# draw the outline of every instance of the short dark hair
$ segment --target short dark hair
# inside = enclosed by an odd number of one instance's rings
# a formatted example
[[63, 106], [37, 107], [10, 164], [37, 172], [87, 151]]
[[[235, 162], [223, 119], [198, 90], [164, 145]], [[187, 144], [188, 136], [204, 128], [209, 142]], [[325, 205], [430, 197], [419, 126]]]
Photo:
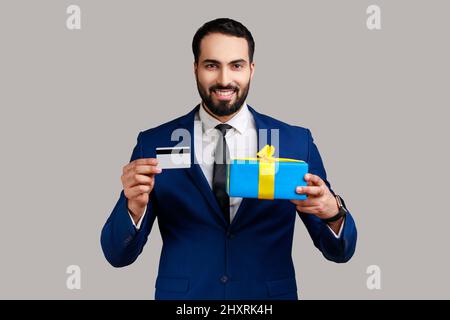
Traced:
[[218, 33], [247, 39], [250, 63], [254, 62], [253, 61], [253, 57], [255, 48], [255, 43], [251, 33], [243, 24], [237, 21], [227, 18], [220, 18], [207, 22], [201, 27], [197, 31], [193, 38], [192, 47], [193, 52], [196, 64], [197, 63], [200, 55], [200, 44], [202, 39], [207, 35], [213, 33]]

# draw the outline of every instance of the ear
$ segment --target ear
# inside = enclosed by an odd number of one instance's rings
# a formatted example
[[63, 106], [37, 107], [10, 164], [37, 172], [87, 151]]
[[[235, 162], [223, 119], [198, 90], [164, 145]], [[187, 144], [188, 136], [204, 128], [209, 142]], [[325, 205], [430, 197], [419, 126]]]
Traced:
[[251, 74], [250, 76], [250, 80], [254, 79], [253, 78], [254, 73], [255, 69], [255, 64], [253, 61], [250, 65]]
[[194, 73], [196, 74], [198, 66], [197, 62], [194, 61], [194, 65], [193, 63], [194, 69]]

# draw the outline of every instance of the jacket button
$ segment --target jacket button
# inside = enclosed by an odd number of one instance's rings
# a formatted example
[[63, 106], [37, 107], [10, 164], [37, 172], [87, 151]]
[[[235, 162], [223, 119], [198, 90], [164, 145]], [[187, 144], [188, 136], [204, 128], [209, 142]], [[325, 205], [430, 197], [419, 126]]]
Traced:
[[228, 280], [228, 277], [224, 275], [224, 277], [223, 275], [220, 279], [221, 282], [225, 284]]

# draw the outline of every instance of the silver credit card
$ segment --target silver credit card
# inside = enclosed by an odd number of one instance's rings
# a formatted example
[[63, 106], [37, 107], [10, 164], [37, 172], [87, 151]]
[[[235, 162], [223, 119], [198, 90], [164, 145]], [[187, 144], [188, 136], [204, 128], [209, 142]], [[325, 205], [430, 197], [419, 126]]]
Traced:
[[156, 156], [158, 160], [158, 166], [162, 169], [173, 169], [190, 168], [191, 164], [191, 156], [190, 147], [157, 147], [156, 150]]

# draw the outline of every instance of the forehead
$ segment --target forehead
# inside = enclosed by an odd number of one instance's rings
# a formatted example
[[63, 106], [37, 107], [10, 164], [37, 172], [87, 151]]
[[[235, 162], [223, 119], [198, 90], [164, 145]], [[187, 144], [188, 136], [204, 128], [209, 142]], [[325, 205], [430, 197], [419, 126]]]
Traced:
[[207, 34], [201, 41], [200, 46], [200, 54], [199, 61], [202, 61], [206, 59], [212, 59], [217, 60], [224, 63], [240, 59], [249, 60], [248, 44], [246, 39], [238, 37], [220, 34], [218, 33]]

